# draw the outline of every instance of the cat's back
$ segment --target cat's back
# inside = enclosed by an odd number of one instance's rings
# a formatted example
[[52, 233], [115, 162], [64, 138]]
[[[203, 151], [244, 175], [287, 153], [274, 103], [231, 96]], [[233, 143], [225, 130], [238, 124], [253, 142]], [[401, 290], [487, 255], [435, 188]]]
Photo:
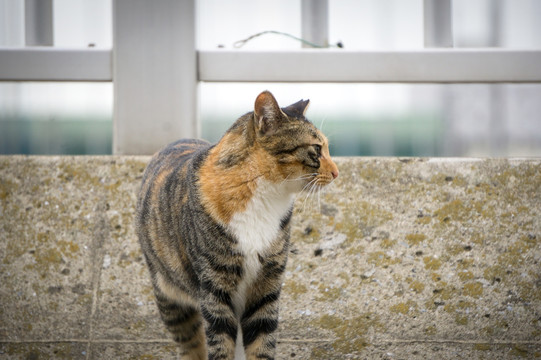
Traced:
[[139, 192], [137, 208], [137, 225], [142, 225], [149, 216], [152, 209], [159, 212], [158, 209], [164, 202], [187, 193], [191, 186], [191, 177], [204, 159], [211, 146], [207, 141], [195, 139], [181, 139], [166, 146], [154, 155], [144, 172], [141, 187]]
[[181, 139], [167, 145], [154, 155], [146, 169], [143, 178], [143, 182], [150, 180], [149, 177], [154, 177], [174, 169], [178, 171], [183, 169], [194, 156], [201, 152], [210, 148], [210, 144], [206, 141], [197, 139]]

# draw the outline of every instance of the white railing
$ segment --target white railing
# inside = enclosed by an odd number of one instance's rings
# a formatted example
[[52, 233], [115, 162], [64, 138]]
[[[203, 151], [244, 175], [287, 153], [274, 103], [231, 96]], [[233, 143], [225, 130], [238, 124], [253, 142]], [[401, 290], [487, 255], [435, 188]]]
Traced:
[[[462, 83], [541, 82], [541, 50], [524, 51], [499, 49], [452, 49], [451, 0], [424, 0], [425, 43], [426, 49], [418, 51], [346, 51], [338, 49], [307, 49], [267, 52], [219, 50], [197, 51], [195, 43], [195, 0], [113, 0], [113, 28], [114, 50], [83, 49], [79, 50], [44, 47], [9, 48], [0, 49], [0, 81], [114, 81], [114, 116], [113, 153], [118, 154], [150, 154], [164, 143], [182, 136], [189, 137], [197, 136], [197, 81], [260, 82], [347, 82]], [[327, 0], [302, 0], [303, 39], [324, 45], [328, 40], [328, 26], [318, 26], [318, 19], [327, 19]], [[37, 21], [35, 11], [25, 11], [26, 22], [32, 22], [42, 29], [26, 29], [27, 33], [46, 33], [42, 40], [27, 41], [28, 45], [48, 45], [48, 21]], [[53, 0], [26, 0], [27, 9], [36, 9], [36, 3], [49, 3]]]
[[421, 83], [508, 82], [539, 82], [541, 78], [541, 51], [517, 51], [482, 49], [470, 50], [430, 49], [419, 51], [365, 52], [360, 51], [348, 52], [337, 50], [304, 49], [306, 50], [279, 52], [257, 52], [217, 50], [199, 52], [199, 81], [282, 82], [380, 82]]
[[52, 47], [26, 47], [24, 48], [0, 48], [0, 80], [5, 81], [112, 81], [112, 50], [90, 49], [86, 50], [65, 49]]

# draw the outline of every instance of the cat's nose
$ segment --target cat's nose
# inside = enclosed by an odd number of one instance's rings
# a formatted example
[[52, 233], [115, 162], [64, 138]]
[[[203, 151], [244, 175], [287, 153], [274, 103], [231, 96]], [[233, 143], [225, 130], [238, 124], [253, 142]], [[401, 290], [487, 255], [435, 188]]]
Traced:
[[339, 173], [339, 172], [337, 168], [333, 170], [332, 169], [331, 173], [333, 177], [333, 179], [336, 179], [338, 177]]

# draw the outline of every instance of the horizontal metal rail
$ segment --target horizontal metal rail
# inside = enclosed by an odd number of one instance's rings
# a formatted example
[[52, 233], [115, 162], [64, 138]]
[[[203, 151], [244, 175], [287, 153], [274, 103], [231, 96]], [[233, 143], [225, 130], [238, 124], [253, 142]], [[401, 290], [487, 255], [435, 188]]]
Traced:
[[415, 51], [371, 52], [353, 52], [338, 50], [303, 49], [298, 51], [276, 52], [257, 52], [218, 50], [199, 52], [199, 80], [213, 82], [227, 81], [254, 82], [397, 82], [402, 83], [421, 82], [425, 83], [502, 82], [541, 82], [541, 51], [522, 51], [478, 49], [431, 49]]
[[[304, 49], [296, 51], [242, 51], [224, 50], [198, 51], [198, 80], [210, 82], [346, 82], [447, 83], [483, 83], [516, 82], [520, 83], [541, 82], [541, 50], [469, 49], [430, 49], [414, 51], [369, 52], [320, 49]], [[79, 50], [52, 48], [0, 48], [0, 81], [112, 81], [112, 50], [90, 49]]]
[[0, 81], [112, 81], [112, 50], [92, 49], [83, 49], [79, 50], [48, 47], [29, 47], [27, 48], [0, 48]]

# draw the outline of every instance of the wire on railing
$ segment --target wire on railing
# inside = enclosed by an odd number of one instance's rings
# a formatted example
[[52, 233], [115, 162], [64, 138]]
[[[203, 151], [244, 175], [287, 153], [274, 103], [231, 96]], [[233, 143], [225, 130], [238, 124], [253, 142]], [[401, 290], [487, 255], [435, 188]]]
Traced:
[[342, 42], [338, 42], [334, 44], [326, 46], [321, 46], [301, 38], [295, 36], [291, 34], [272, 30], [268, 30], [254, 34], [245, 39], [240, 40], [233, 43], [233, 47], [237, 48], [241, 48], [247, 43], [257, 37], [268, 34], [274, 34], [283, 36], [291, 38], [304, 44], [310, 46], [314, 48], [343, 48]]

